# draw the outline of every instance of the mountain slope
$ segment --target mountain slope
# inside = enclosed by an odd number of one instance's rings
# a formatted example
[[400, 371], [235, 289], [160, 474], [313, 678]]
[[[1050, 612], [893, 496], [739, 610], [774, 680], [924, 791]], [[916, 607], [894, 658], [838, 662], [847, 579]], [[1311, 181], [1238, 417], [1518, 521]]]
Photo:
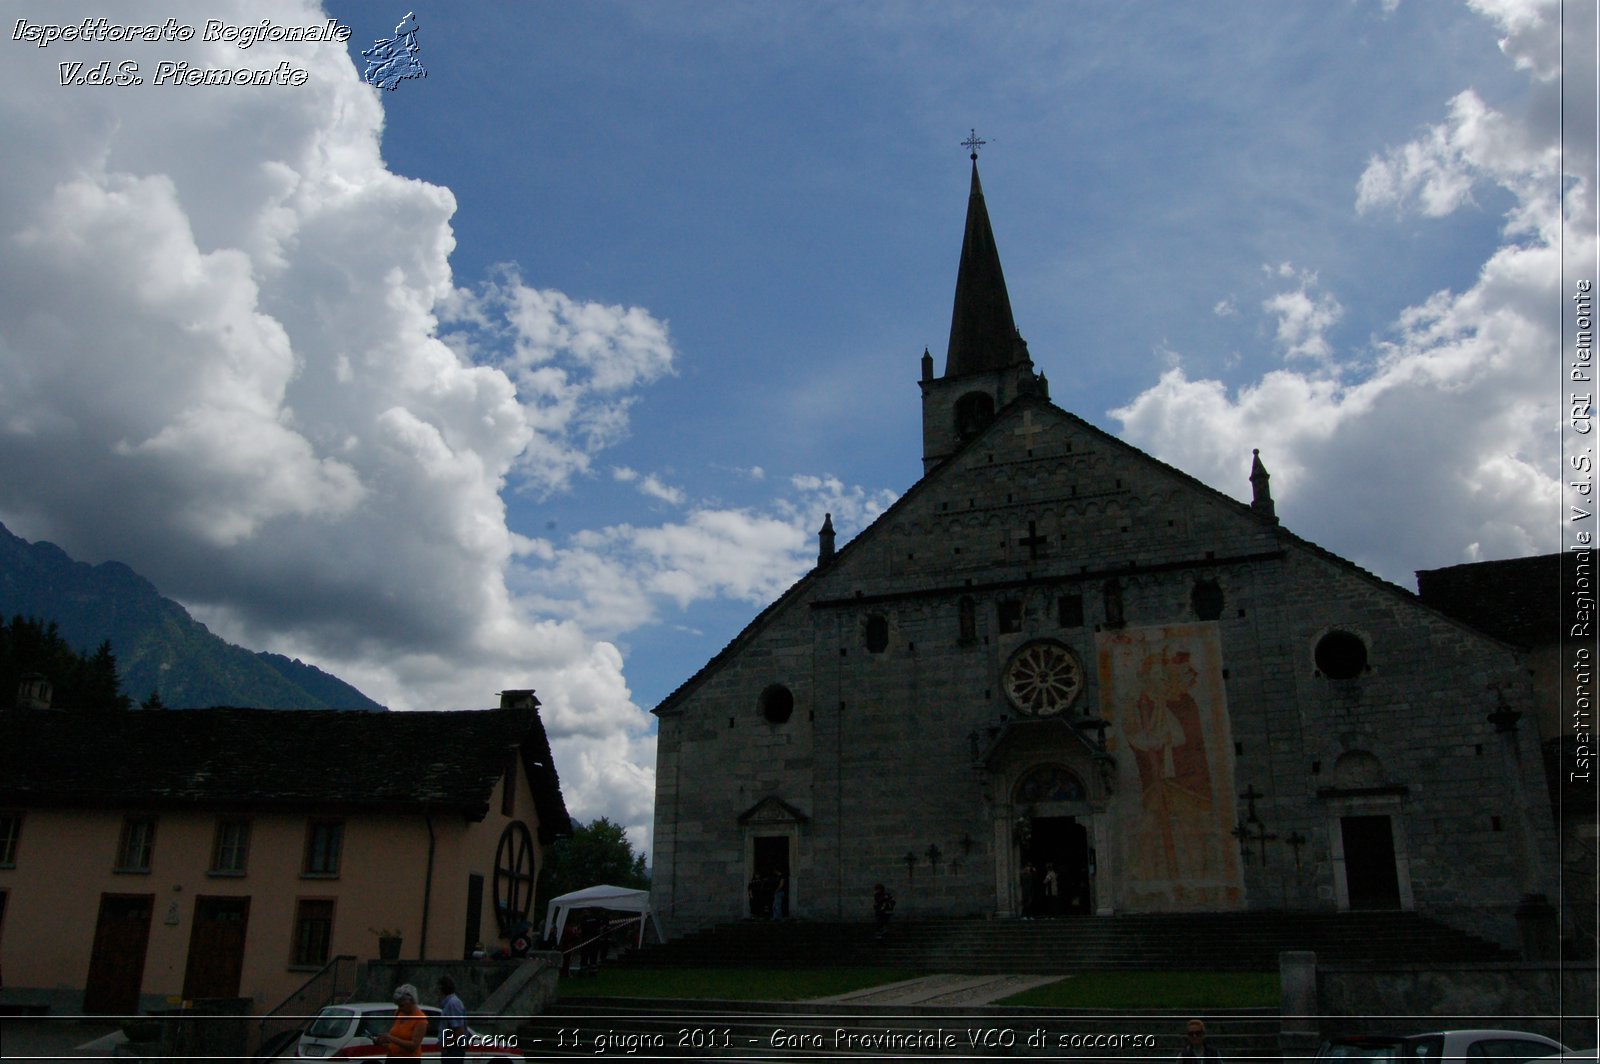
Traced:
[[352, 686], [319, 669], [281, 655], [254, 652], [222, 640], [128, 566], [115, 561], [93, 566], [75, 561], [51, 542], [28, 543], [0, 525], [0, 614], [55, 620], [64, 639], [80, 651], [91, 651], [108, 639], [116, 656], [125, 692], [139, 702], [155, 690], [168, 708], [187, 708], [223, 705], [281, 709], [346, 709], [379, 710], [384, 708]]

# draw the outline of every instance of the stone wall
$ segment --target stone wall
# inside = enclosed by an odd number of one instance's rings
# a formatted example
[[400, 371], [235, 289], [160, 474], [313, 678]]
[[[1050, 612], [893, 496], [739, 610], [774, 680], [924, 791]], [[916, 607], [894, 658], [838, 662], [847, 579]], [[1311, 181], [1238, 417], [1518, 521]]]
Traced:
[[[1573, 1049], [1593, 1049], [1596, 1045], [1597, 970], [1548, 964], [1512, 964], [1497, 965], [1411, 966], [1380, 970], [1329, 966], [1317, 968], [1317, 995], [1323, 1037], [1384, 1033], [1411, 1034], [1459, 1028], [1494, 1027], [1528, 1031], [1554, 1038]], [[1379, 1022], [1363, 1017], [1385, 1017]]]

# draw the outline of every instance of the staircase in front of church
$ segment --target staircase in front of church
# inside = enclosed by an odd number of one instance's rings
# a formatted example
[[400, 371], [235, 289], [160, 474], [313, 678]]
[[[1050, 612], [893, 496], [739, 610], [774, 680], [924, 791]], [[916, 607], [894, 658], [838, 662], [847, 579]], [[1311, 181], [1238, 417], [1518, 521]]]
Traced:
[[1064, 973], [1083, 970], [1197, 970], [1278, 971], [1280, 951], [1315, 950], [1319, 964], [1442, 964], [1516, 959], [1507, 950], [1414, 913], [1394, 911], [1339, 913], [1258, 912], [1199, 914], [1151, 914], [1030, 920], [895, 920], [883, 942], [875, 941], [870, 924], [748, 921], [721, 926], [631, 954], [624, 962], [650, 967], [736, 967], [742, 965], [804, 967], [875, 966], [931, 972]]

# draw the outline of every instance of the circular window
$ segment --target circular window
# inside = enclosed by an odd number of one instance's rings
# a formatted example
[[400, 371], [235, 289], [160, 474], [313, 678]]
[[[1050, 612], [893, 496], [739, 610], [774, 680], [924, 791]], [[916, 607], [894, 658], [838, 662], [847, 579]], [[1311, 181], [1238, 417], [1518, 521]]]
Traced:
[[1044, 716], [1062, 712], [1075, 701], [1084, 686], [1083, 670], [1077, 658], [1067, 646], [1053, 641], [1041, 640], [1024, 645], [1012, 657], [1004, 670], [1003, 685], [1007, 697], [1016, 708], [1025, 713]]
[[1323, 636], [1317, 643], [1314, 650], [1314, 662], [1317, 669], [1327, 678], [1340, 680], [1354, 678], [1365, 672], [1368, 666], [1368, 653], [1366, 645], [1361, 638], [1348, 631], [1336, 630]]
[[758, 704], [763, 717], [770, 723], [779, 724], [786, 722], [792, 715], [794, 707], [794, 695], [785, 685], [773, 684], [764, 689], [759, 697]]

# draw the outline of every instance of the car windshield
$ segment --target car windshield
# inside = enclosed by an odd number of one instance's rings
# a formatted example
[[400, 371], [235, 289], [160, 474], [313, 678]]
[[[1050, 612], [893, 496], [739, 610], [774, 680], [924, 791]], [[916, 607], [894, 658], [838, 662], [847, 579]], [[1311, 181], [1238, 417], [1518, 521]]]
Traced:
[[368, 1012], [363, 1015], [358, 1033], [362, 1037], [370, 1037], [376, 1034], [386, 1033], [392, 1028], [397, 1009], [391, 1008], [386, 1010], [380, 1010]]
[[316, 1017], [305, 1032], [307, 1036], [320, 1039], [338, 1039], [345, 1035], [355, 1014], [353, 1010], [342, 1008], [325, 1008]]

